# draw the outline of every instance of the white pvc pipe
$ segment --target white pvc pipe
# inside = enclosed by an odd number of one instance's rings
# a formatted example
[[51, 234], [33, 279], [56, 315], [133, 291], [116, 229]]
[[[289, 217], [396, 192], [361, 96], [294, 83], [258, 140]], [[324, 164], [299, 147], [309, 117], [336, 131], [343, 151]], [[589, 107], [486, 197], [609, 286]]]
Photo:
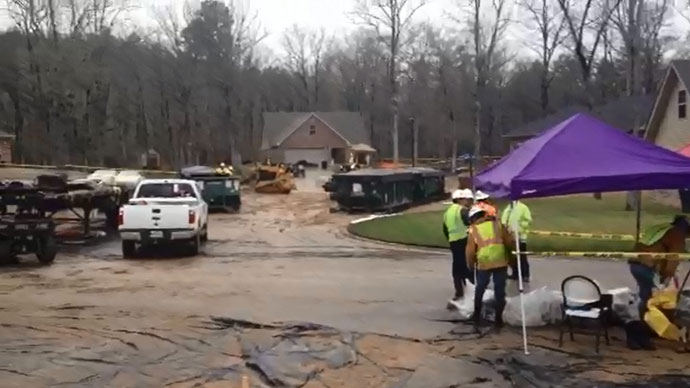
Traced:
[[[517, 261], [518, 275], [518, 283], [520, 296], [520, 300], [521, 316], [522, 326], [523, 346], [525, 355], [529, 355], [528, 347], [527, 342], [527, 335], [525, 314], [523, 280], [521, 266], [520, 255], [521, 251], [520, 250], [519, 229], [518, 225], [519, 221], [518, 222], [516, 218], [516, 222], [510, 227], [513, 229], [514, 233], [515, 240]], [[511, 210], [515, 209], [516, 205], [516, 201], [513, 201]]]

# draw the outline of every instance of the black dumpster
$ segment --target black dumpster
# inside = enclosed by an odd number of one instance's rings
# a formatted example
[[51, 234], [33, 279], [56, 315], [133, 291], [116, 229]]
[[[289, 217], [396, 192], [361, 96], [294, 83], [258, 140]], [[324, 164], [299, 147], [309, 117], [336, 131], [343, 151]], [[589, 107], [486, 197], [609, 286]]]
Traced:
[[418, 167], [404, 169], [403, 171], [413, 173], [413, 184], [414, 188], [413, 195], [414, 205], [418, 205], [447, 198], [447, 194], [445, 191], [445, 174], [441, 171], [430, 168]]
[[368, 212], [385, 211], [392, 211], [409, 207], [414, 203], [415, 192], [414, 174], [408, 171], [400, 170], [372, 169], [364, 169], [334, 175], [332, 179], [333, 183], [330, 188], [333, 192], [332, 198], [337, 201], [341, 209], [349, 211], [364, 211]]

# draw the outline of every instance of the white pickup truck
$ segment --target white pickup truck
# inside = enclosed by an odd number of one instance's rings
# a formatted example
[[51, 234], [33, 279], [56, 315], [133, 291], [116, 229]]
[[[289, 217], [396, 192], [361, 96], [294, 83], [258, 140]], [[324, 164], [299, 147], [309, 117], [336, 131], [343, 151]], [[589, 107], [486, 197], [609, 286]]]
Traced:
[[188, 244], [192, 254], [197, 254], [201, 244], [207, 240], [207, 232], [208, 206], [203, 200], [199, 189], [195, 181], [176, 179], [152, 179], [144, 180], [138, 184], [131, 199], [127, 205], [122, 206], [119, 212], [119, 231], [122, 241], [122, 251], [124, 257], [132, 257], [136, 255], [138, 245], [169, 244], [179, 242]]

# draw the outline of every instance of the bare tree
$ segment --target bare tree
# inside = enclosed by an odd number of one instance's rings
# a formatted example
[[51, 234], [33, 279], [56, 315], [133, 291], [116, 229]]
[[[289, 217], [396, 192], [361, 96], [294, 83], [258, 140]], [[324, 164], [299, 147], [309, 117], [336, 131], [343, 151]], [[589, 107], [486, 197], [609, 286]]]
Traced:
[[286, 65], [296, 76], [299, 80], [302, 88], [301, 92], [304, 99], [304, 105], [305, 109], [311, 109], [312, 100], [309, 86], [310, 68], [309, 60], [310, 54], [308, 51], [308, 32], [296, 25], [294, 25], [284, 33], [283, 40], [284, 47], [287, 55]]
[[[623, 46], [620, 51], [626, 63], [626, 95], [631, 96], [639, 95], [645, 92], [649, 92], [646, 81], [643, 84], [643, 74], [654, 74], [663, 50], [660, 38], [660, 31], [668, 14], [669, 0], [623, 0], [616, 9], [611, 20], [621, 38]], [[626, 210], [636, 209], [640, 204], [640, 192], [628, 192], [626, 200]], [[642, 112], [631, 112], [635, 117], [635, 124], [633, 130], [633, 134], [637, 133], [638, 128], [643, 124], [646, 117], [641, 117]]]
[[554, 0], [526, 0], [521, 4], [528, 12], [530, 19], [527, 23], [528, 27], [535, 30], [539, 35], [539, 40], [537, 44], [528, 43], [528, 46], [534, 50], [540, 57], [541, 63], [540, 92], [540, 102], [542, 114], [546, 114], [549, 107], [549, 90], [553, 77], [551, 70], [552, 60], [555, 53], [562, 44], [564, 36], [565, 21]]
[[580, 67], [581, 79], [586, 91], [587, 105], [591, 109], [593, 105], [592, 94], [590, 87], [597, 51], [606, 33], [611, 18], [622, 0], [557, 0], [564, 17], [572, 43], [572, 49]]
[[327, 36], [324, 28], [322, 28], [311, 34], [309, 44], [311, 53], [313, 60], [312, 68], [313, 75], [314, 91], [313, 104], [315, 108], [313, 109], [318, 109], [321, 86], [320, 82], [321, 80], [320, 76], [324, 52], [330, 40]]
[[388, 80], [390, 91], [390, 103], [392, 118], [393, 159], [396, 164], [399, 160], [399, 86], [398, 82], [400, 49], [402, 42], [401, 38], [406, 31], [412, 18], [418, 10], [426, 4], [427, 0], [357, 0], [357, 4], [353, 15], [359, 22], [375, 29], [379, 38], [387, 40], [388, 57]]
[[649, 74], [649, 70], [644, 67], [652, 67], [652, 74], [658, 65], [663, 51], [661, 30], [669, 14], [669, 8], [670, 0], [623, 0], [612, 16], [612, 21], [623, 43], [621, 53], [626, 61], [626, 93], [631, 96], [640, 94], [644, 91], [649, 92], [650, 80], [643, 80], [648, 77], [642, 74]]
[[[487, 101], [486, 88], [492, 73], [503, 66], [506, 62], [497, 61], [500, 42], [504, 36], [509, 25], [506, 7], [509, 2], [505, 0], [493, 0], [489, 3], [481, 0], [470, 0], [470, 17], [469, 24], [471, 29], [473, 48], [475, 77], [474, 132], [474, 148], [475, 158], [480, 159], [482, 148], [482, 115]], [[458, 22], [465, 23], [462, 18], [452, 17]], [[463, 6], [459, 4], [459, 10], [464, 10]], [[489, 14], [488, 18], [482, 17]]]
[[55, 44], [59, 43], [58, 42], [58, 22], [57, 20], [59, 16], [58, 14], [57, 3], [56, 5], [57, 0], [47, 0], [47, 4], [48, 18], [50, 25], [50, 33]]
[[314, 110], [318, 109], [320, 92], [320, 77], [323, 58], [326, 47], [330, 39], [323, 28], [313, 31], [294, 25], [284, 32], [283, 39], [283, 44], [287, 55], [286, 62], [286, 67], [292, 71], [298, 78], [302, 95], [304, 99], [304, 108], [308, 110]]

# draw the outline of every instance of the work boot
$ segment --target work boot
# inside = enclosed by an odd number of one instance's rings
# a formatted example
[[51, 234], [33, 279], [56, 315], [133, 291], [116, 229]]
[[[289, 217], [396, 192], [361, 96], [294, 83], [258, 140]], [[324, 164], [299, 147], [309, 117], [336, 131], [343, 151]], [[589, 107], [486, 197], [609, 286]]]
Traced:
[[505, 303], [496, 306], [495, 317], [494, 323], [494, 327], [500, 330], [504, 325], [503, 317], [502, 317], [505, 306]]
[[479, 303], [475, 302], [474, 307], [474, 311], [471, 319], [473, 323], [475, 330], [478, 331], [481, 323], [481, 316], [482, 304], [480, 301]]
[[635, 341], [629, 338], [628, 338], [626, 342], [627, 342], [627, 347], [631, 350], [636, 351], [641, 349], [641, 346]]
[[652, 341], [651, 340], [642, 344], [642, 349], [649, 351], [655, 351], [656, 349], [656, 347]]

